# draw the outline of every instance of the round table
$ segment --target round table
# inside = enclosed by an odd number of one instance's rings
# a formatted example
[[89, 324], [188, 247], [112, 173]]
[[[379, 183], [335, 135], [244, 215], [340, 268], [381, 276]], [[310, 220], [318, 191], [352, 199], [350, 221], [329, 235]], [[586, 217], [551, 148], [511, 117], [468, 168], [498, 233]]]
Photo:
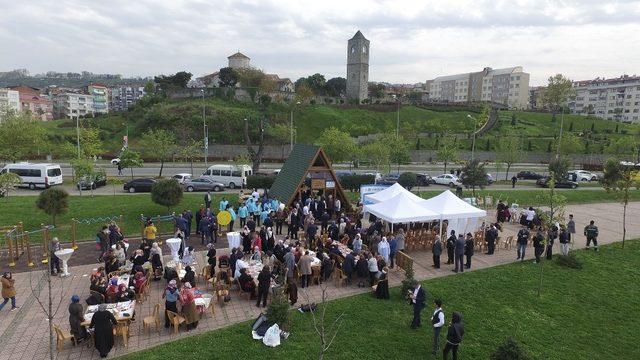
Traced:
[[169, 247], [171, 251], [172, 259], [177, 262], [181, 259], [179, 259], [179, 254], [178, 254], [182, 241], [180, 238], [171, 238], [166, 240], [166, 242]]
[[66, 277], [70, 275], [68, 272], [68, 263], [67, 263], [74, 251], [74, 250], [70, 248], [68, 249], [62, 249], [54, 252], [54, 255], [62, 261], [62, 272], [60, 276], [62, 277]]

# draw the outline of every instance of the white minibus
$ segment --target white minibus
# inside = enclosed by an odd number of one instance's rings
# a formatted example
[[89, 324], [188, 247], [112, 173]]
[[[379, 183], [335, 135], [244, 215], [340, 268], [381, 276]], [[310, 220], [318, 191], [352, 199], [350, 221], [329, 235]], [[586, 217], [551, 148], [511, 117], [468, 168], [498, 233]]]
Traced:
[[53, 185], [58, 185], [63, 183], [63, 179], [60, 165], [56, 164], [19, 162], [17, 163], [7, 164], [0, 172], [0, 174], [7, 172], [13, 173], [17, 175], [21, 178], [22, 182], [20, 186], [27, 187], [30, 189], [35, 189], [38, 187], [48, 188]]
[[225, 187], [232, 189], [246, 185], [247, 177], [252, 175], [252, 170], [250, 166], [246, 165], [211, 165], [201, 176], [216, 182], [219, 182], [225, 185]]

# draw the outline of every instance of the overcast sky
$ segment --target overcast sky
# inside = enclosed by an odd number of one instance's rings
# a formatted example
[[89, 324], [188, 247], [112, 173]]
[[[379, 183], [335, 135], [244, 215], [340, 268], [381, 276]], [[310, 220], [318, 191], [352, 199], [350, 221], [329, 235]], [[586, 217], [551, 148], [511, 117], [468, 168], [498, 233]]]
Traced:
[[486, 66], [496, 68], [520, 65], [531, 74], [531, 85], [543, 84], [550, 75], [560, 72], [575, 80], [640, 73], [640, 1], [545, 1], [541, 0], [441, 1], [414, 0], [366, 1], [345, 0], [301, 1], [284, 0], [262, 1], [238, 0], [120, 0], [98, 1], [72, 0], [43, 1], [39, 0], [19, 1], [0, 0], [0, 71], [26, 67], [33, 74], [46, 71], [116, 73], [145, 76], [186, 70], [197, 76], [213, 72], [226, 65], [226, 57], [238, 50], [251, 57], [252, 65], [294, 80], [301, 76], [319, 72], [327, 77], [346, 76], [346, 42], [359, 28], [371, 42], [370, 77], [372, 81], [416, 83], [438, 76], [480, 70]]

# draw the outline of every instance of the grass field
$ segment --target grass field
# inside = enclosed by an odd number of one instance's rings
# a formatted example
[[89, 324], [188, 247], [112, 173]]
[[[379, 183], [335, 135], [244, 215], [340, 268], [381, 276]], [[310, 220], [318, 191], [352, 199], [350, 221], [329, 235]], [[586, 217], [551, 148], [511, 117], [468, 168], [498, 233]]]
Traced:
[[[497, 346], [508, 337], [514, 337], [531, 355], [532, 359], [578, 360], [587, 359], [640, 359], [640, 349], [637, 345], [636, 335], [640, 329], [637, 319], [640, 306], [640, 288], [636, 285], [640, 272], [637, 265], [640, 260], [640, 241], [628, 241], [624, 250], [617, 244], [602, 247], [600, 252], [578, 251], [578, 257], [585, 263], [582, 271], [561, 267], [552, 262], [545, 262], [543, 291], [539, 298], [536, 294], [538, 283], [538, 266], [528, 261], [423, 282], [431, 302], [435, 297], [443, 299], [447, 323], [453, 310], [462, 312], [466, 333], [460, 349], [460, 359], [487, 359]], [[432, 359], [430, 352], [431, 332], [427, 324], [431, 303], [423, 313], [423, 327], [418, 330], [410, 330], [411, 308], [400, 298], [399, 289], [394, 287], [389, 301], [375, 299], [368, 294], [330, 301], [327, 319], [333, 319], [337, 314], [344, 313], [344, 320], [336, 341], [324, 358], [330, 359]], [[122, 357], [123, 360], [182, 359], [317, 359], [319, 340], [313, 330], [309, 315], [294, 311], [290, 338], [275, 348], [268, 348], [260, 342], [251, 339], [249, 323], [242, 323], [223, 329], [183, 339]]]

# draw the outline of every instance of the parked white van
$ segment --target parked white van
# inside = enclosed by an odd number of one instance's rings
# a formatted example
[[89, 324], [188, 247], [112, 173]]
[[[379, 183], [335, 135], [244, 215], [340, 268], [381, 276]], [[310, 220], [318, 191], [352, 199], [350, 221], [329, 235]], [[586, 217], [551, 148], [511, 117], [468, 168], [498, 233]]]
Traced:
[[0, 174], [7, 172], [14, 173], [19, 176], [22, 180], [21, 186], [31, 189], [35, 189], [38, 187], [48, 188], [53, 185], [58, 185], [63, 183], [63, 179], [60, 165], [56, 164], [36, 163], [21, 162], [19, 163], [7, 164], [0, 172]]
[[238, 187], [245, 186], [247, 181], [247, 177], [252, 175], [252, 168], [247, 165], [211, 165], [201, 176], [223, 184], [227, 187], [231, 189]]

